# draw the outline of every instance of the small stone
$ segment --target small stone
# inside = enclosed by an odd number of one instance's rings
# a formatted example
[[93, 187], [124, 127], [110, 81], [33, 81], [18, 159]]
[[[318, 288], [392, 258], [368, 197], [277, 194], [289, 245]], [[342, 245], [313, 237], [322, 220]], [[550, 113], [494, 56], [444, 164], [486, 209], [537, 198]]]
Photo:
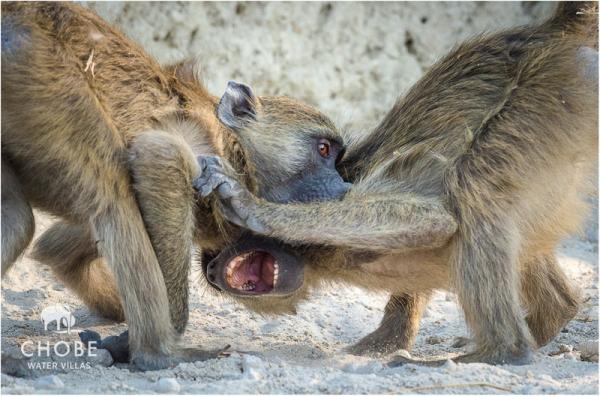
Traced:
[[565, 327], [565, 329], [564, 327], [561, 331], [561, 333], [569, 333], [569, 329]]
[[92, 366], [99, 366], [108, 367], [112, 365], [114, 361], [112, 356], [107, 349], [98, 349], [93, 353], [97, 356], [87, 356], [86, 359]]
[[367, 363], [353, 362], [342, 366], [341, 370], [348, 373], [357, 374], [372, 374], [379, 371], [383, 369], [383, 365], [379, 362], [369, 362]]
[[578, 354], [577, 354], [573, 352], [567, 352], [562, 355], [564, 359], [571, 360], [571, 361], [575, 361], [580, 360]]
[[443, 340], [441, 337], [437, 336], [429, 336], [431, 337], [427, 337], [425, 341], [426, 341], [427, 344], [434, 345], [439, 344], [443, 342]]
[[259, 380], [263, 378], [264, 365], [262, 361], [259, 357], [251, 355], [244, 354], [242, 357], [242, 369], [244, 378], [254, 380]]
[[560, 344], [559, 347], [559, 352], [561, 353], [565, 353], [572, 352], [573, 350], [573, 346], [565, 344]]
[[1, 373], [0, 378], [1, 376], [0, 383], [1, 383], [5, 386], [7, 385], [11, 385], [15, 383], [15, 377], [10, 376], [3, 373]]
[[49, 376], [44, 376], [37, 379], [34, 384], [35, 388], [50, 389], [63, 389], [64, 385], [63, 381], [56, 375], [47, 375]]
[[559, 381], [557, 381], [550, 376], [546, 374], [543, 374], [539, 376], [539, 379], [544, 381], [546, 383], [553, 386], [559, 386], [561, 385]]
[[449, 371], [455, 371], [457, 367], [457, 363], [450, 359], [448, 359], [444, 364], [442, 367], [447, 369]]
[[587, 341], [579, 344], [574, 348], [580, 352], [581, 360], [585, 361], [598, 363], [599, 351], [598, 341], [593, 340]]
[[160, 378], [157, 382], [156, 387], [156, 391], [160, 393], [177, 393], [180, 391], [181, 387], [180, 385], [175, 378]]

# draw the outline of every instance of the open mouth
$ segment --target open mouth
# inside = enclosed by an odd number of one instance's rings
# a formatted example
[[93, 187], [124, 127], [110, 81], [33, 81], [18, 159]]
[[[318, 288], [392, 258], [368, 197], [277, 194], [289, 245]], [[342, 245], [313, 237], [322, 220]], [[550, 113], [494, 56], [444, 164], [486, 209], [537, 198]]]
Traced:
[[265, 237], [248, 234], [244, 234], [239, 239], [220, 251], [202, 251], [202, 267], [206, 278], [211, 286], [220, 291], [241, 297], [281, 297], [288, 296], [295, 292], [302, 286], [304, 278], [304, 262], [299, 258], [299, 254], [291, 247], [286, 245], [280, 241]]
[[279, 270], [279, 266], [274, 256], [265, 251], [257, 250], [252, 250], [236, 256], [229, 261], [225, 267], [226, 281], [229, 287], [242, 292], [256, 294], [262, 294], [271, 292], [277, 284]]

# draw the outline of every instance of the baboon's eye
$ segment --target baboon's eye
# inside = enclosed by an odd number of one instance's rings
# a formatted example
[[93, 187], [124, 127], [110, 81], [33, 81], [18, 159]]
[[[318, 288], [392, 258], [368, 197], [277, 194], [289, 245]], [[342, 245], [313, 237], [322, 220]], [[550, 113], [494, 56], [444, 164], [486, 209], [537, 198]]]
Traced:
[[330, 142], [326, 139], [320, 139], [319, 142], [318, 147], [319, 153], [322, 157], [326, 158], [329, 157], [330, 151]]

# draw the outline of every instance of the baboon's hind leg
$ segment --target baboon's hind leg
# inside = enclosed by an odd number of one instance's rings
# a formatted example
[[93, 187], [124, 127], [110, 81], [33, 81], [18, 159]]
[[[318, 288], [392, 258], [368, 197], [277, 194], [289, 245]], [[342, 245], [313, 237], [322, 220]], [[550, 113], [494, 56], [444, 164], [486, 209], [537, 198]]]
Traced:
[[349, 353], [359, 355], [367, 355], [388, 354], [400, 349], [410, 350], [417, 333], [422, 312], [426, 305], [429, 298], [429, 293], [416, 293], [414, 294], [400, 294], [391, 296], [385, 308], [384, 316], [378, 328], [374, 331], [362, 339], [356, 344], [348, 348]]
[[2, 160], [1, 167], [2, 167], [1, 174], [2, 179], [1, 188], [1, 273], [2, 277], [19, 256], [20, 256], [30, 243], [34, 233], [35, 225], [33, 213], [31, 208], [24, 194], [20, 183], [13, 169], [6, 161]]
[[133, 143], [130, 149], [130, 167], [133, 178], [136, 196], [144, 222], [162, 272], [168, 295], [170, 315], [173, 326], [178, 333], [183, 333], [189, 317], [188, 304], [188, 281], [191, 259], [193, 235], [195, 227], [195, 200], [192, 180], [199, 175], [200, 170], [195, 157], [187, 143], [179, 135], [158, 131], [150, 131], [138, 137]]
[[49, 265], [56, 277], [79, 296], [89, 308], [106, 318], [120, 322], [124, 320], [124, 313], [114, 277], [104, 260], [99, 255], [89, 227], [90, 226], [59, 222], [48, 229], [36, 242], [32, 256], [42, 263]]
[[538, 346], [543, 346], [553, 339], [564, 326], [577, 314], [579, 305], [579, 297], [570, 284], [553, 254], [549, 254], [537, 258], [525, 264], [521, 274], [521, 300], [527, 311], [526, 321]]

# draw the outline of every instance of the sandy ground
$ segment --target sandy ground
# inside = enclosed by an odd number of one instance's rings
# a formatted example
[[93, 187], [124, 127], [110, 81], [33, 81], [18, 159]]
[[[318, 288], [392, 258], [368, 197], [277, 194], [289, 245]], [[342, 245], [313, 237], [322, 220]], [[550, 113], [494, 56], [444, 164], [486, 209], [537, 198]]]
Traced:
[[[199, 273], [193, 273], [190, 324], [185, 336], [185, 345], [200, 345], [212, 349], [231, 343], [233, 350], [251, 353], [234, 353], [227, 358], [180, 365], [174, 369], [143, 373], [131, 371], [125, 366], [70, 368], [64, 372], [34, 369], [35, 378], [23, 379], [2, 375], [2, 393], [12, 393], [306, 393], [557, 393], [594, 394], [598, 392], [598, 364], [582, 360], [581, 344], [598, 339], [598, 273], [597, 244], [574, 239], [565, 243], [558, 253], [562, 266], [582, 292], [585, 302], [579, 314], [554, 341], [536, 353], [534, 363], [526, 366], [492, 366], [484, 364], [455, 364], [449, 361], [443, 368], [424, 368], [411, 365], [397, 368], [386, 368], [386, 358], [362, 358], [346, 354], [343, 349], [375, 328], [381, 318], [387, 296], [370, 294], [355, 288], [336, 286], [315, 292], [312, 298], [300, 307], [296, 316], [261, 317], [236, 304], [213, 295], [205, 286]], [[112, 324], [90, 313], [74, 295], [62, 287], [44, 267], [26, 257], [17, 263], [2, 284], [2, 351], [13, 351], [26, 341], [57, 342], [64, 339], [70, 343], [78, 340], [77, 330], [92, 329], [106, 336], [119, 333], [126, 326]], [[438, 292], [428, 306], [412, 356], [417, 357], [449, 358], [466, 350], [452, 347], [455, 337], [468, 335], [453, 294]], [[44, 330], [39, 316], [42, 309], [57, 303], [69, 305], [76, 318], [75, 330], [70, 334], [59, 334]], [[40, 233], [52, 220], [38, 216]]]

